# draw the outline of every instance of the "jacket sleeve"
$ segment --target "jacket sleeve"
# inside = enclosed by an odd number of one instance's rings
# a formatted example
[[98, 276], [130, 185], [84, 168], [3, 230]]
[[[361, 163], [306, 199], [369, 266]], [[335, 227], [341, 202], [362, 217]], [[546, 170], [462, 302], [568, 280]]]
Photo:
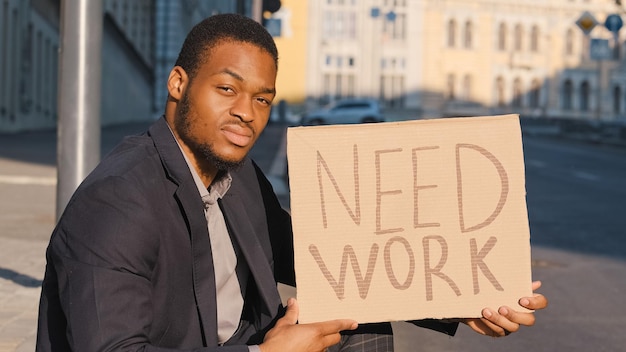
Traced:
[[418, 320], [410, 321], [408, 322], [419, 327], [426, 328], [446, 334], [450, 336], [455, 336], [458, 326], [458, 322], [448, 322], [444, 320], [430, 319], [424, 319], [422, 320]]
[[[153, 316], [153, 281], [156, 259], [161, 251], [159, 240], [159, 223], [152, 212], [146, 209], [147, 200], [142, 192], [121, 177], [108, 177], [85, 188], [73, 198], [54, 232], [47, 253], [48, 263], [46, 277], [43, 284], [40, 329], [47, 326], [49, 333], [39, 334], [48, 341], [38, 341], [38, 351], [59, 351], [63, 350], [80, 351], [135, 351], [174, 352], [177, 350], [157, 347], [158, 341], [150, 341], [149, 334], [152, 322], [160, 317]], [[194, 351], [221, 351], [248, 352], [247, 346], [207, 347], [198, 346]], [[60, 323], [65, 329], [55, 325]], [[47, 322], [41, 322], [42, 316]]]
[[257, 165], [254, 165], [264, 204], [270, 240], [273, 254], [274, 266], [274, 273], [276, 281], [288, 285], [295, 287], [295, 279], [294, 258], [293, 235], [290, 215], [281, 205], [275, 193], [271, 184]]

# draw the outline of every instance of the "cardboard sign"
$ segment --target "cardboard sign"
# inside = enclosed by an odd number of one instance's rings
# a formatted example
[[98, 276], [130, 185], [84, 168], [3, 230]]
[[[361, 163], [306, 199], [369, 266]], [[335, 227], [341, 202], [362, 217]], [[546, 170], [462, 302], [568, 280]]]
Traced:
[[497, 308], [504, 305], [523, 310], [517, 303], [520, 297], [531, 295], [531, 258], [521, 134], [518, 115], [486, 117], [453, 118], [368, 124], [304, 127], [289, 128], [287, 133], [289, 174], [294, 238], [297, 293], [300, 309], [299, 321], [305, 323], [350, 317], [362, 323], [437, 318], [480, 317], [483, 307]]

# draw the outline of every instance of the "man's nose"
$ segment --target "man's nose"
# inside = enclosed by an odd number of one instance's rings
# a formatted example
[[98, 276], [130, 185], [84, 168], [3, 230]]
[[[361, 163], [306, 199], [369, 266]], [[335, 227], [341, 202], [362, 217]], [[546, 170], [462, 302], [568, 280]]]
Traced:
[[240, 96], [234, 101], [233, 105], [230, 110], [231, 116], [235, 116], [245, 123], [252, 122], [254, 118], [254, 113], [252, 105], [252, 99], [249, 99], [244, 96]]

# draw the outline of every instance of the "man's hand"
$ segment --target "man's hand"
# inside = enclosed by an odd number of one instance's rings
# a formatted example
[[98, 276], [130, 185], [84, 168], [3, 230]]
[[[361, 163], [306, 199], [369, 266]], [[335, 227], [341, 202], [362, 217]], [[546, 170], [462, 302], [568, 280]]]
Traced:
[[263, 343], [259, 346], [262, 352], [275, 352], [279, 351], [302, 352], [316, 352], [325, 351], [327, 347], [334, 345], [340, 341], [340, 331], [356, 329], [358, 325], [356, 321], [347, 319], [341, 319], [317, 323], [307, 324], [297, 324], [299, 310], [297, 302], [294, 298], [290, 298], [287, 304], [287, 310], [284, 317], [278, 320], [275, 326], [266, 335]]
[[[535, 317], [533, 312], [519, 312], [514, 310], [509, 307], [504, 306], [495, 311], [489, 308], [485, 308], [482, 312], [483, 318], [476, 318], [462, 319], [461, 321], [466, 324], [476, 332], [483, 335], [498, 337], [509, 335], [510, 333], [518, 331], [521, 325], [530, 326], [534, 325], [535, 321]], [[543, 309], [547, 306], [548, 302], [546, 298], [540, 294], [534, 293], [532, 297], [524, 297], [519, 300], [519, 304], [524, 307], [533, 310]], [[533, 292], [542, 286], [540, 281], [535, 281], [532, 285]]]

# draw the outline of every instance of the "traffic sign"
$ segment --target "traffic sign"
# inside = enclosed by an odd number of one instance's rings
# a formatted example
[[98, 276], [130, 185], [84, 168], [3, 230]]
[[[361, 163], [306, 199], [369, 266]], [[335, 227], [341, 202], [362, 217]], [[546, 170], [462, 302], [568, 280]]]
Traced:
[[611, 59], [612, 52], [607, 39], [596, 38], [592, 38], [590, 42], [590, 56], [592, 60], [607, 60]]
[[587, 11], [585, 11], [579, 18], [576, 22], [579, 28], [583, 31], [585, 35], [589, 35], [594, 28], [598, 25], [598, 22], [592, 14]]
[[607, 29], [615, 34], [621, 29], [623, 25], [623, 21], [620, 15], [616, 14], [610, 14], [606, 19], [604, 24]]

